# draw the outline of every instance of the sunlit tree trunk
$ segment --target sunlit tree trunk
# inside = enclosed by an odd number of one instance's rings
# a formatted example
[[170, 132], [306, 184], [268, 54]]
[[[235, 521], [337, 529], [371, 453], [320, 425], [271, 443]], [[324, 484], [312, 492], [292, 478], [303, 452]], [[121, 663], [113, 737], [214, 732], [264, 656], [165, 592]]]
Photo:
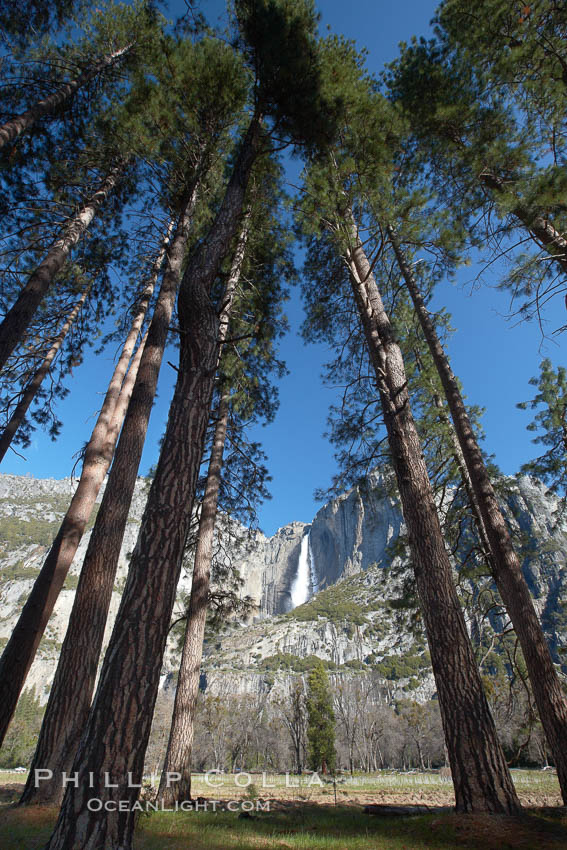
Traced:
[[113, 169], [100, 187], [77, 214], [70, 221], [64, 229], [62, 235], [54, 242], [41, 262], [30, 277], [0, 325], [0, 370], [4, 367], [10, 355], [21, 341], [41, 302], [48, 291], [55, 277], [62, 269], [71, 251], [77, 244], [90, 225], [96, 212], [116, 186], [125, 169], [122, 165]]
[[[158, 797], [164, 806], [170, 806], [177, 800], [187, 800], [191, 798], [191, 758], [195, 715], [210, 585], [214, 530], [216, 521], [224, 451], [230, 408], [230, 390], [221, 392], [205, 489], [201, 510], [186, 627], [167, 751], [159, 788]], [[223, 300], [223, 306], [219, 323], [219, 346], [222, 347], [227, 335], [230, 315], [235, 289], [239, 281], [248, 235], [248, 220], [246, 220], [240, 236]], [[177, 783], [168, 783], [168, 776], [177, 773], [181, 778]]]
[[433, 396], [433, 401], [439, 412], [439, 418], [449, 430], [453, 452], [453, 456], [466, 492], [469, 505], [481, 548], [482, 554], [491, 570], [492, 568], [492, 555], [489, 541], [479, 504], [473, 488], [472, 483], [455, 429], [454, 424], [447, 414], [445, 406], [439, 394], [435, 392]]
[[66, 337], [79, 315], [83, 305], [87, 298], [91, 288], [89, 284], [69, 314], [59, 333], [53, 342], [41, 364], [29, 382], [25, 385], [18, 402], [9, 420], [0, 437], [0, 461], [3, 459], [26, 416], [28, 410], [50, 370], [52, 364]]
[[33, 127], [36, 122], [46, 116], [53, 117], [68, 105], [78, 90], [99, 74], [116, 63], [131, 50], [132, 44], [108, 55], [85, 71], [74, 80], [68, 81], [46, 98], [38, 102], [23, 113], [14, 117], [0, 126], [0, 150], [11, 144], [23, 133]]
[[[92, 624], [101, 620], [105, 623], [111, 594], [91, 571], [82, 567], [67, 628], [33, 760], [20, 804], [33, 803], [48, 805], [60, 804], [63, 794], [63, 773], [69, 772], [88, 711], [96, 674], [100, 644], [91, 641]], [[109, 430], [119, 432], [131, 397], [147, 338], [147, 331], [138, 348], [127, 373]], [[47, 776], [46, 770], [52, 771], [49, 780], [36, 781], [36, 771], [40, 771], [43, 778]]]
[[[220, 401], [204, 497], [202, 507], [192, 580], [190, 600], [187, 612], [187, 624], [178, 679], [169, 740], [158, 795], [162, 805], [169, 807], [179, 800], [191, 800], [191, 761], [196, 705], [199, 687], [200, 670], [207, 611], [214, 532], [223, 456], [229, 413], [229, 393], [224, 393]], [[180, 780], [170, 784], [168, 777], [174, 774], [179, 774]]]
[[372, 270], [362, 246], [354, 218], [346, 221], [349, 245], [346, 255], [353, 292], [377, 381], [404, 518], [408, 531], [416, 583], [430, 651], [454, 785], [457, 812], [518, 813], [520, 806], [490, 712], [457, 594], [418, 434], [412, 415], [403, 358], [381, 298]]
[[564, 694], [519, 561], [460, 392], [459, 386], [425, 304], [417, 283], [398, 241], [395, 231], [390, 227], [388, 233], [443, 387], [471, 484], [488, 538], [495, 581], [520, 643], [528, 671], [531, 685], [541, 719], [556, 766], [564, 801], [567, 805], [567, 700]]
[[0, 708], [0, 742], [3, 741], [28, 672], [88, 522], [99, 491], [111, 463], [120, 427], [111, 428], [113, 417], [124, 379], [151, 297], [155, 283], [153, 278], [145, 289], [107, 390], [101, 409], [85, 451], [81, 475], [76, 489], [61, 525], [0, 660], [0, 682], [3, 698]]
[[[36, 787], [31, 771], [21, 802], [55, 803], [60, 801], [63, 792], [61, 774], [70, 770], [89, 711], [121, 546], [158, 381], [197, 197], [197, 182], [188, 193], [167, 252], [163, 278], [144, 348], [137, 351], [140, 361], [129, 404], [117, 412], [114, 424], [116, 438], [124, 421], [107, 484], [87, 548], [75, 597], [73, 608], [32, 765], [34, 769], [50, 770], [53, 776]], [[164, 256], [158, 258], [150, 284], [152, 291]], [[173, 229], [171, 225], [165, 241], [169, 243]]]
[[[72, 770], [85, 777], [92, 772], [94, 786], [67, 787], [57, 824], [48, 845], [49, 850], [69, 850], [80, 847], [84, 850], [131, 850], [136, 811], [134, 805], [138, 797], [144, 761], [159, 684], [160, 673], [188, 528], [190, 523], [218, 359], [219, 316], [209, 293], [238, 228], [250, 172], [260, 144], [260, 117], [256, 114], [244, 139], [224, 199], [206, 238], [194, 249], [188, 261], [179, 294], [180, 354], [178, 377], [161, 450], [111, 640], [105, 658], [96, 695]], [[89, 811], [88, 800], [94, 796], [104, 801], [127, 801], [127, 811]], [[105, 787], [104, 773], [112, 777], [116, 787]]]

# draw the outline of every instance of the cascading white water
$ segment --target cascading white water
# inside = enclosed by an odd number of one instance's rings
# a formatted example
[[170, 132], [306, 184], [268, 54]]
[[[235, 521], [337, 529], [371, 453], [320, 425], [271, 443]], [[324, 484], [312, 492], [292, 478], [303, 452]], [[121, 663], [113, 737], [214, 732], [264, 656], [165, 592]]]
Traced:
[[309, 535], [307, 534], [302, 539], [297, 572], [295, 577], [291, 586], [291, 599], [293, 608], [294, 608], [306, 602], [309, 596], [310, 582], [309, 541]]
[[310, 535], [306, 534], [302, 539], [297, 572], [290, 589], [292, 607], [294, 608], [305, 603], [314, 592], [318, 591], [313, 556], [310, 545]]

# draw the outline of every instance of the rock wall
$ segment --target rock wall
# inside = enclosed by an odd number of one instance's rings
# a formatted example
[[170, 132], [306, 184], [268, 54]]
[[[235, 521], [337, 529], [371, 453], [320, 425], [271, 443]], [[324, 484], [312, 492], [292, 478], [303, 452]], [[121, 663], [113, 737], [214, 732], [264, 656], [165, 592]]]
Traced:
[[[395, 623], [387, 621], [380, 641], [367, 628], [346, 629], [323, 617], [311, 622], [282, 616], [291, 610], [290, 588], [297, 571], [301, 542], [308, 532], [319, 591], [361, 575], [360, 592], [365, 599], [370, 591], [395, 594], [395, 587], [383, 587], [383, 568], [391, 564], [390, 544], [397, 539], [404, 525], [399, 507], [380, 476], [373, 476], [364, 492], [354, 489], [324, 505], [309, 525], [295, 521], [283, 527], [270, 539], [256, 532], [234, 559], [245, 581], [241, 593], [257, 600], [256, 627], [249, 623], [220, 642], [219, 664], [227, 670], [253, 670], [258, 660], [281, 653], [298, 656], [317, 655], [339, 665], [365, 660], [366, 656], [385, 654], [396, 640]], [[51, 535], [55, 534], [76, 483], [70, 480], [41, 480], [0, 474], [0, 639], [7, 639], [43, 561]], [[523, 548], [523, 568], [555, 656], [567, 642], [562, 602], [567, 588], [567, 521], [556, 519], [557, 502], [539, 482], [526, 478], [508, 481], [505, 494], [507, 516]], [[47, 696], [72, 605], [78, 575], [90, 534], [83, 539], [28, 680], [28, 686], [34, 685], [43, 700]], [[134, 548], [147, 493], [146, 482], [139, 479], [122, 548], [106, 636], [108, 640], [128, 567], [128, 555]], [[175, 668], [176, 653], [170, 648], [164, 667], [164, 678]], [[183, 572], [178, 592], [185, 594], [190, 590], [190, 571]], [[377, 608], [371, 617], [373, 628], [384, 614]]]
[[371, 565], [389, 563], [388, 545], [397, 538], [403, 525], [403, 519], [398, 505], [389, 493], [381, 476], [372, 476], [363, 494], [357, 487], [326, 504], [316, 515], [310, 528], [310, 541], [320, 590], [333, 584], [342, 577], [349, 576], [366, 569]]
[[306, 527], [305, 523], [294, 522], [279, 529], [273, 537], [269, 538], [258, 532], [246, 552], [236, 558], [236, 564], [244, 580], [243, 594], [248, 594], [257, 601], [259, 615], [263, 617], [288, 612], [291, 607], [291, 599], [290, 588], [297, 571], [301, 543]]

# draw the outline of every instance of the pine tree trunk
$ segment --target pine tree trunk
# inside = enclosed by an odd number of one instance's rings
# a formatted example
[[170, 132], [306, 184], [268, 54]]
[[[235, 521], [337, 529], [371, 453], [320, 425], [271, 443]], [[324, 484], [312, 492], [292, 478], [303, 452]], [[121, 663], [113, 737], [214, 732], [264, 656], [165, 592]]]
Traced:
[[564, 801], [567, 805], [567, 702], [516, 553], [464, 404], [458, 384], [413, 275], [392, 228], [388, 228], [389, 237], [441, 380], [470, 479], [489, 542], [496, 584], [521, 646], [541, 720], [555, 763]]
[[473, 516], [473, 520], [482, 550], [482, 554], [491, 570], [493, 569], [492, 560], [492, 554], [488, 537], [479, 504], [474, 491], [460, 444], [452, 421], [447, 415], [445, 407], [439, 395], [435, 392], [432, 399], [439, 412], [439, 418], [450, 431], [450, 438], [453, 448], [453, 455], [467, 494], [467, 499]]
[[[200, 242], [189, 258], [179, 293], [180, 355], [178, 376], [160, 456], [141, 524], [140, 531], [96, 695], [73, 767], [83, 777], [94, 776], [91, 789], [85, 781], [67, 788], [55, 830], [49, 842], [48, 850], [69, 850], [80, 847], [84, 850], [131, 850], [138, 794], [141, 778], [168, 631], [195, 494], [218, 359], [219, 318], [209, 293], [237, 230], [250, 172], [260, 144], [260, 117], [255, 115], [242, 145], [223, 202], [206, 238]], [[127, 811], [90, 811], [88, 801], [94, 797], [115, 806], [120, 799]], [[104, 773], [108, 773], [117, 787], [105, 788]]]
[[[87, 555], [79, 577], [72, 609], [37, 744], [26, 785], [19, 804], [58, 805], [63, 797], [63, 773], [69, 773], [87, 717], [95, 681], [98, 663], [104, 630], [113, 587], [107, 576], [101, 576], [88, 569]], [[110, 427], [119, 432], [129, 404], [147, 339], [147, 331], [135, 354], [123, 384]], [[37, 781], [36, 772], [44, 778], [50, 770], [50, 778]]]
[[[72, 610], [27, 784], [20, 802], [50, 804], [60, 803], [63, 791], [61, 777], [70, 770], [89, 711], [119, 556], [164, 352], [197, 195], [194, 186], [179, 219], [175, 234], [167, 253], [167, 265], [145, 343], [137, 352], [139, 367], [134, 371], [134, 361], [122, 388], [110, 425], [115, 443], [124, 421], [114, 460], [84, 559]], [[173, 228], [171, 224], [145, 294], [151, 297]], [[34, 769], [52, 771], [52, 777], [36, 786]]]
[[[433, 402], [438, 411], [439, 421], [443, 423], [447, 429], [453, 450], [453, 456], [466, 491], [468, 503], [471, 510], [483, 557], [492, 570], [492, 556], [486, 531], [480, 510], [460, 445], [453, 422], [448, 415], [444, 404], [436, 389], [430, 384]], [[419, 353], [414, 348], [414, 357], [416, 358], [418, 371], [423, 374], [423, 366]]]
[[[191, 759], [195, 718], [210, 582], [210, 573], [213, 550], [213, 536], [216, 516], [224, 447], [229, 416], [229, 394], [225, 393], [221, 398], [201, 514], [192, 580], [190, 600], [187, 615], [187, 624], [178, 679], [169, 740], [157, 798], [164, 807], [172, 807], [177, 800], [191, 800]], [[167, 778], [173, 775], [181, 777], [174, 783], [170, 783]]]
[[40, 264], [30, 276], [15, 302], [8, 312], [0, 325], [0, 370], [4, 367], [9, 357], [22, 339], [40, 304], [50, 287], [55, 277], [63, 267], [71, 251], [91, 224], [96, 212], [114, 188], [124, 171], [124, 165], [113, 169], [100, 187], [75, 217], [65, 227], [60, 238], [55, 241]]
[[[158, 794], [158, 798], [164, 806], [171, 806], [176, 800], [191, 800], [191, 758], [195, 715], [210, 585], [214, 530], [216, 521], [224, 451], [229, 415], [229, 391], [224, 391], [220, 400], [199, 525], [186, 627], [169, 738]], [[239, 281], [248, 238], [250, 212], [247, 212], [233, 260], [230, 274], [223, 297], [219, 323], [219, 362], [223, 344], [227, 337], [231, 310], [235, 291]], [[168, 775], [179, 774], [180, 780], [175, 783], [168, 782]]]
[[402, 354], [396, 341], [370, 266], [361, 244], [353, 218], [347, 224], [350, 240], [347, 256], [352, 287], [376, 377], [405, 521], [408, 531], [417, 588], [431, 655], [445, 737], [449, 753], [454, 784], [457, 812], [518, 813], [520, 806], [489, 709], [456, 590], [419, 438], [412, 415]]
[[99, 491], [112, 459], [120, 427], [111, 428], [113, 417], [125, 374], [150, 301], [155, 280], [151, 280], [144, 291], [129, 333], [114, 371], [98, 417], [85, 452], [80, 479], [66, 514], [0, 660], [0, 686], [4, 697], [0, 706], [0, 743], [4, 738], [28, 672], [88, 522]]
[[37, 121], [46, 116], [53, 116], [62, 109], [66, 107], [79, 89], [107, 68], [112, 66], [131, 50], [131, 44], [105, 57], [88, 70], [79, 75], [76, 79], [66, 83], [46, 98], [38, 102], [32, 107], [23, 113], [14, 117], [0, 126], [0, 150], [12, 143], [23, 133], [33, 127]]
[[59, 333], [47, 353], [42, 363], [31, 379], [24, 388], [15, 409], [0, 436], [0, 463], [11, 445], [13, 439], [24, 420], [28, 410], [50, 369], [52, 364], [64, 341], [67, 334], [75, 322], [90, 291], [90, 285], [85, 288], [81, 297], [69, 314]]

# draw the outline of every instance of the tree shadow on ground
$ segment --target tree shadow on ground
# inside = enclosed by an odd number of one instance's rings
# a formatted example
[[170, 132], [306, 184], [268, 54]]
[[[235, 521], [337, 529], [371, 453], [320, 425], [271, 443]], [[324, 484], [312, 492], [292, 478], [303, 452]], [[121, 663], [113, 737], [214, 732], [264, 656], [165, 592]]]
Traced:
[[422, 848], [447, 850], [459, 847], [475, 850], [520, 850], [549, 850], [567, 847], [567, 816], [557, 820], [530, 813], [518, 818], [481, 815], [457, 815], [453, 813], [386, 818], [364, 814], [361, 806], [330, 806], [297, 804], [243, 818], [234, 813], [186, 813], [175, 815], [164, 813], [141, 819], [137, 833], [139, 850], [181, 849], [189, 837], [191, 850], [256, 850], [260, 848], [311, 848], [321, 850], [415, 850]]
[[[273, 850], [401, 850], [454, 850], [459, 847], [468, 850], [557, 850], [567, 847], [567, 814], [565, 810], [544, 810], [540, 813], [529, 812], [518, 818], [482, 815], [431, 814], [412, 817], [383, 817], [364, 814], [361, 806], [329, 806], [299, 803], [274, 806], [273, 811], [253, 813], [251, 817], [241, 817], [235, 812], [159, 812], [139, 817], [134, 843], [135, 850]], [[0, 811], [0, 847], [4, 850], [41, 850], [48, 839], [57, 816], [57, 809], [33, 806], [22, 808], [11, 806]]]

